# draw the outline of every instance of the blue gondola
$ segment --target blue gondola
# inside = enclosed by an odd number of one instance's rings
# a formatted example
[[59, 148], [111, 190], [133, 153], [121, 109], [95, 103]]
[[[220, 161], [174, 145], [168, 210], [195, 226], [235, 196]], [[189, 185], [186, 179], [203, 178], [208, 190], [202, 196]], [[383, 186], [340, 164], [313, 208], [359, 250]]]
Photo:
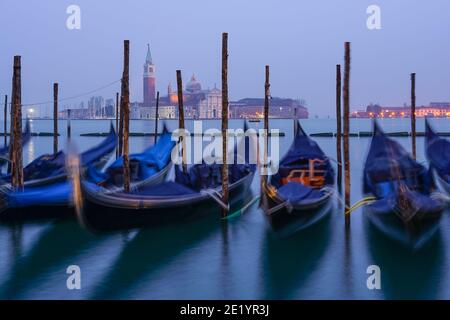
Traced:
[[432, 181], [425, 167], [413, 160], [406, 150], [395, 141], [387, 137], [374, 120], [374, 132], [364, 168], [363, 179], [363, 188], [365, 194], [373, 196], [376, 200], [366, 207], [365, 215], [372, 226], [390, 238], [412, 249], [420, 249], [437, 231], [442, 213], [445, 207], [441, 198], [433, 193]]
[[[9, 153], [10, 145], [8, 144], [0, 148], [0, 166], [4, 165], [8, 162], [9, 158]], [[22, 147], [23, 147], [30, 141], [31, 137], [31, 128], [30, 124], [29, 119], [27, 119], [25, 129], [22, 134]]]
[[[171, 181], [163, 181], [162, 167], [157, 165], [157, 170], [151, 179], [144, 184], [135, 185], [129, 194], [120, 189], [111, 188], [89, 176], [81, 182], [81, 193], [83, 197], [83, 208], [80, 218], [84, 225], [95, 230], [107, 230], [126, 229], [187, 221], [211, 213], [220, 213], [221, 205], [221, 164], [207, 164], [203, 163], [192, 165], [186, 173], [181, 170], [179, 165], [175, 166], [175, 179]], [[243, 199], [249, 189], [255, 170], [255, 165], [248, 164], [245, 160], [243, 164], [229, 164], [229, 194], [230, 204], [234, 204]], [[241, 143], [246, 140], [242, 139]]]
[[450, 195], [450, 142], [446, 139], [439, 137], [433, 130], [430, 125], [428, 120], [426, 120], [425, 146], [426, 154], [428, 160], [430, 164], [430, 170], [435, 180], [438, 187], [444, 192], [448, 195]]
[[282, 236], [289, 236], [316, 223], [321, 220], [330, 212], [332, 196], [334, 192], [334, 171], [329, 159], [315, 141], [306, 134], [298, 123], [298, 129], [291, 146], [280, 162], [278, 172], [262, 184], [261, 206], [270, 224], [275, 231]]
[[[131, 184], [131, 189], [135, 189], [141, 186], [145, 186], [155, 184], [163, 181], [167, 175], [171, 167], [171, 153], [175, 143], [172, 138], [165, 125], [162, 134], [155, 145], [153, 145], [142, 152], [138, 154], [133, 154], [129, 155]], [[91, 182], [97, 186], [110, 191], [123, 189], [124, 180], [123, 171], [123, 157], [119, 157], [109, 166], [103, 171], [98, 168], [91, 166], [86, 170], [85, 180]]]
[[[53, 155], [43, 155], [37, 158], [24, 168], [24, 186], [23, 190], [13, 190], [10, 184], [10, 175], [3, 177], [4, 184], [0, 188], [0, 221], [20, 221], [56, 217], [62, 217], [73, 213], [68, 208], [71, 202], [72, 186], [68, 180], [68, 175], [66, 169], [66, 157], [65, 152], [61, 151]], [[115, 149], [117, 142], [117, 136], [112, 125], [110, 131], [107, 137], [98, 145], [81, 154], [81, 167], [100, 165], [106, 161]]]

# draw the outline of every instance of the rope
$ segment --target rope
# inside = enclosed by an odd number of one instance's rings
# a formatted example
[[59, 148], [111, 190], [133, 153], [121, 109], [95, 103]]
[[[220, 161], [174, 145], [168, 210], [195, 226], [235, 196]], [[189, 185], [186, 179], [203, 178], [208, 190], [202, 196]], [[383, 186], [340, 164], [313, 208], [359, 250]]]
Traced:
[[[338, 202], [346, 209], [348, 210], [351, 208], [349, 207], [345, 204], [345, 200], [341, 197], [339, 195], [337, 192], [333, 192], [333, 195]], [[330, 187], [324, 187], [323, 189], [327, 191], [328, 190], [334, 189]]]
[[[119, 79], [93, 90], [75, 95], [63, 98], [56, 100], [59, 102], [61, 102], [78, 98], [88, 95], [89, 95], [107, 88], [121, 81], [121, 79]], [[35, 106], [37, 106], [51, 104], [55, 101], [54, 100], [51, 100], [47, 101], [32, 103], [21, 104], [22, 107]], [[12, 102], [8, 102], [8, 106], [9, 104], [11, 107]]]
[[222, 220], [225, 220], [234, 218], [241, 215], [253, 204], [258, 200], [260, 199], [260, 196], [256, 196], [252, 199], [245, 205], [240, 209], [227, 216], [222, 218]]
[[444, 201], [445, 202], [450, 203], [450, 196], [445, 195], [444, 193], [438, 192], [433, 192], [432, 194], [431, 192], [430, 198], [437, 200], [439, 199]]
[[355, 203], [346, 211], [345, 210], [345, 214], [349, 214], [353, 212], [355, 210], [365, 205], [371, 204], [372, 203], [377, 200], [377, 198], [372, 196], [371, 196], [361, 199]]
[[220, 195], [218, 192], [212, 189], [206, 189], [200, 191], [201, 194], [205, 194], [209, 196], [224, 209], [227, 210], [229, 210], [229, 204], [225, 204], [218, 195]]
[[292, 207], [291, 203], [287, 200], [288, 201], [285, 201], [276, 206], [273, 207], [267, 210], [266, 213], [269, 215], [271, 215], [276, 212], [286, 207], [289, 213], [290, 212], [292, 211]]
[[326, 159], [331, 160], [331, 161], [336, 163], [337, 164], [342, 166], [343, 164], [336, 159], [333, 158], [329, 156], [327, 156]]

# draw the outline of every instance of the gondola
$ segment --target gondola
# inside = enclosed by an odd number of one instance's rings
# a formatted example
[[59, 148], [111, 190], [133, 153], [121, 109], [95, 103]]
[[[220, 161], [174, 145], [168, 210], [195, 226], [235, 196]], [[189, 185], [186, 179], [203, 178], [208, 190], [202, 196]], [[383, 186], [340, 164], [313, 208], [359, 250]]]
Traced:
[[322, 219], [330, 212], [332, 195], [334, 191], [334, 171], [329, 159], [314, 140], [309, 137], [298, 123], [296, 135], [292, 144], [287, 152], [280, 161], [278, 172], [262, 183], [261, 188], [261, 206], [271, 226], [279, 235], [284, 237], [289, 236], [316, 223]]
[[428, 160], [430, 165], [430, 172], [434, 178], [436, 184], [440, 189], [442, 191], [448, 195], [450, 195], [450, 142], [446, 139], [439, 137], [433, 130], [428, 120], [426, 120], [425, 146], [426, 154]]
[[[163, 225], [188, 221], [213, 213], [220, 216], [221, 210], [225, 205], [221, 202], [221, 164], [207, 164], [203, 162], [199, 164], [194, 164], [185, 172], [180, 165], [175, 165], [175, 178], [170, 181], [164, 181], [156, 176], [157, 183], [136, 186], [128, 194], [121, 189], [111, 189], [88, 177], [80, 181], [80, 185], [83, 202], [83, 208], [79, 217], [83, 225], [95, 231], [104, 231]], [[229, 165], [229, 199], [231, 207], [242, 200], [248, 191], [253, 178], [256, 166], [242, 160]], [[245, 143], [245, 139], [241, 139], [241, 143]]]
[[[129, 159], [130, 165], [131, 189], [135, 189], [142, 186], [146, 186], [156, 184], [162, 182], [170, 171], [171, 165], [171, 156], [172, 150], [175, 144], [170, 133], [164, 124], [162, 134], [155, 145], [152, 145], [141, 153], [129, 155]], [[123, 173], [123, 157], [119, 157], [103, 171], [99, 168], [92, 166], [88, 167], [85, 174], [85, 179], [109, 192], [123, 191], [124, 176]]]
[[[72, 190], [72, 186], [68, 179], [68, 173], [66, 169], [66, 154], [62, 151], [57, 152], [59, 153], [42, 155], [33, 161], [23, 169], [24, 177], [24, 186], [22, 190], [13, 190], [10, 181], [10, 175], [3, 177], [4, 184], [0, 186], [0, 221], [11, 221], [11, 222], [54, 217], [60, 217], [72, 214], [72, 210], [67, 210], [71, 201]], [[105, 162], [115, 149], [117, 142], [117, 136], [112, 124], [110, 131], [107, 137], [98, 145], [82, 153], [80, 157], [82, 169], [88, 166], [98, 166]]]
[[426, 244], [438, 230], [440, 219], [445, 206], [443, 200], [434, 192], [431, 179], [425, 167], [413, 159], [400, 144], [386, 136], [375, 120], [374, 123], [373, 136], [363, 171], [363, 185], [364, 193], [373, 197], [374, 201], [366, 206], [365, 215], [372, 226], [388, 237], [414, 250], [418, 250]]
[[[29, 119], [27, 119], [25, 127], [25, 129], [22, 133], [22, 139], [21, 143], [23, 148], [30, 140], [31, 138], [31, 128], [30, 124]], [[1, 148], [0, 149], [0, 167], [6, 164], [9, 160], [9, 152], [10, 146], [11, 145], [7, 144]]]
[[[66, 156], [65, 152], [61, 150], [55, 154], [44, 154], [35, 159], [23, 168], [24, 180], [24, 187], [34, 187], [46, 185], [67, 180], [66, 161]], [[81, 154], [81, 166], [85, 168], [91, 166], [99, 167], [105, 164], [111, 154], [115, 149], [117, 142], [117, 135], [112, 124], [111, 124], [109, 133], [105, 139], [98, 145], [86, 151]], [[9, 183], [11, 178], [10, 174], [1, 177], [1, 181], [4, 183]]]

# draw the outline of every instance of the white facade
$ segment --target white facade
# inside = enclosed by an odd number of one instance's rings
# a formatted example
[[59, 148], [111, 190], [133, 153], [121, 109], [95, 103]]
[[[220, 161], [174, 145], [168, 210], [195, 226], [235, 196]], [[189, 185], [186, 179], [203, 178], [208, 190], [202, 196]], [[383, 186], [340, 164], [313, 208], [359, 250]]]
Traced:
[[[177, 107], [175, 106], [159, 106], [159, 110], [158, 111], [159, 115], [159, 119], [175, 119], [176, 117], [176, 111]], [[141, 107], [140, 110], [140, 114], [139, 118], [142, 119], [155, 119], [156, 109], [155, 107]]]
[[222, 110], [222, 94], [221, 90], [220, 90], [215, 87], [206, 94], [206, 99], [202, 100], [199, 105], [199, 117], [204, 119], [217, 118], [221, 118]]
[[140, 115], [141, 114], [140, 109], [142, 108], [139, 103], [135, 102], [132, 102], [130, 108], [130, 119], [139, 119], [141, 118]]

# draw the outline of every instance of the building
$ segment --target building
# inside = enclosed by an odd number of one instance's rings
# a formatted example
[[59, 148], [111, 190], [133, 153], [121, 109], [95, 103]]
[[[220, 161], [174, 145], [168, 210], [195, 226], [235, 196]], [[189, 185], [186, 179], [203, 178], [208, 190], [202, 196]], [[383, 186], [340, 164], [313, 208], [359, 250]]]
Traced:
[[[222, 117], [222, 92], [215, 85], [213, 89], [203, 89], [201, 84], [193, 73], [190, 79], [186, 84], [182, 91], [184, 111], [184, 117], [187, 119], [217, 119]], [[149, 45], [144, 65], [143, 84], [143, 103], [135, 102], [131, 104], [131, 119], [154, 119], [156, 112], [155, 90], [156, 81], [155, 70]], [[270, 99], [270, 116], [277, 118], [291, 118], [296, 115], [299, 118], [308, 118], [308, 111], [301, 101], [292, 99], [276, 98]], [[230, 112], [230, 117], [237, 118], [263, 118], [264, 98], [246, 98], [238, 101], [229, 103]], [[167, 95], [159, 97], [159, 119], [171, 119], [178, 118], [178, 92], [172, 88], [170, 82], [167, 88]]]
[[[209, 90], [202, 90], [202, 87], [200, 83], [196, 78], [195, 74], [193, 74], [183, 90], [183, 98], [184, 112], [185, 118], [194, 119], [199, 118], [200, 114], [200, 104], [202, 100], [205, 100]], [[162, 98], [162, 105], [171, 105], [178, 106], [178, 92], [173, 90], [171, 84], [169, 84], [166, 99]]]
[[70, 119], [89, 119], [89, 112], [87, 108], [69, 108], [71, 109], [66, 109], [61, 111], [58, 113], [58, 117], [61, 119], [68, 119], [69, 117], [69, 112], [70, 114]]
[[[296, 117], [301, 119], [308, 118], [309, 116], [307, 108], [297, 100], [286, 98], [281, 98], [273, 97], [269, 102], [269, 116], [273, 118], [292, 118]], [[264, 98], [246, 98], [230, 103], [230, 116], [233, 118], [254, 118], [256, 119], [264, 117]]]
[[[377, 104], [371, 104], [366, 107], [366, 110], [355, 111], [351, 113], [351, 117], [358, 118], [409, 118], [411, 115], [411, 107], [406, 105], [399, 107], [393, 107], [381, 106]], [[416, 117], [450, 117], [450, 102], [432, 102], [427, 106], [416, 106], [416, 110], [415, 113]]]
[[[164, 106], [159, 106], [158, 111], [159, 117], [157, 118], [162, 119], [176, 119], [177, 115], [177, 106], [173, 105], [168, 105]], [[156, 108], [154, 107], [142, 107], [140, 113], [140, 119], [155, 119], [156, 112]]]
[[205, 99], [201, 100], [199, 104], [199, 118], [208, 119], [221, 118], [222, 112], [222, 91], [215, 86], [214, 88], [205, 94]]
[[131, 102], [130, 105], [130, 119], [141, 119], [141, 109], [143, 108], [143, 104], [138, 102]]
[[88, 108], [89, 118], [101, 118], [103, 114], [104, 102], [104, 100], [102, 96], [94, 96], [89, 99], [88, 104]]
[[115, 103], [114, 99], [108, 99], [105, 101], [105, 105], [102, 114], [102, 118], [114, 118], [115, 116]]
[[156, 84], [155, 67], [152, 58], [149, 45], [148, 44], [148, 48], [146, 58], [144, 65], [143, 82], [143, 107], [150, 107], [154, 105], [156, 100]]

